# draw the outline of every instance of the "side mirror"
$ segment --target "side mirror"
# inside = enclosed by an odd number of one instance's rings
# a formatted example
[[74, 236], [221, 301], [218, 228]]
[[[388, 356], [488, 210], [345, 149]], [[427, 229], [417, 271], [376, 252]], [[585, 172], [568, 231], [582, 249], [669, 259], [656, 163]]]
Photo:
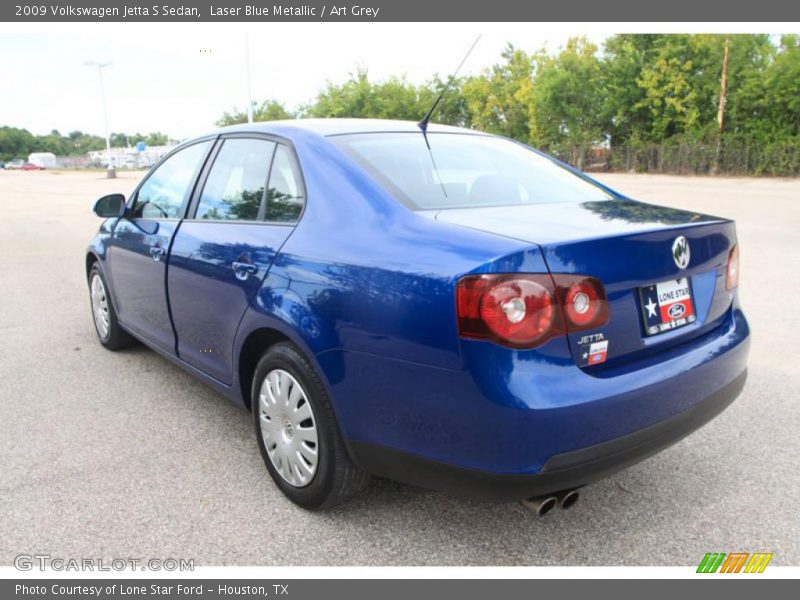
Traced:
[[125, 195], [116, 193], [104, 196], [97, 200], [94, 205], [93, 210], [96, 215], [103, 218], [113, 218], [122, 217], [124, 214], [126, 206]]

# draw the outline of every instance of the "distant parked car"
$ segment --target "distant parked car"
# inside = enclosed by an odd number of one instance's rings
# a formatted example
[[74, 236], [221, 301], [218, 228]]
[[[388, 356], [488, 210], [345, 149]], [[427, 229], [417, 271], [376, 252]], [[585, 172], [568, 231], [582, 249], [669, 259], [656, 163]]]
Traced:
[[11, 161], [7, 163], [6, 162], [5, 168], [10, 170], [21, 169], [23, 168], [24, 162], [22, 159], [15, 159]]
[[0, 169], [4, 169], [5, 167], [5, 163], [1, 161], [0, 162]]
[[26, 163], [23, 163], [21, 169], [26, 171], [37, 170], [44, 170], [44, 167], [38, 165], [33, 163], [28, 162], [24, 162]]

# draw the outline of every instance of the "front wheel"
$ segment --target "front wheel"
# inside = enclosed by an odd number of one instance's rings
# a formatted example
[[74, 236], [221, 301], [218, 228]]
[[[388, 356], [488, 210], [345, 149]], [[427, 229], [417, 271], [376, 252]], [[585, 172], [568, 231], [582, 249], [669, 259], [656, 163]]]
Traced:
[[330, 402], [322, 383], [310, 363], [292, 343], [280, 343], [269, 349], [260, 360], [255, 371], [251, 396], [256, 435], [261, 453], [267, 468], [276, 484], [290, 500], [307, 509], [327, 508], [343, 502], [362, 489], [369, 477], [352, 463], [344, 445]]
[[94, 265], [91, 269], [89, 275], [90, 303], [95, 327], [100, 343], [105, 347], [111, 350], [117, 350], [129, 347], [135, 344], [135, 339], [122, 329], [119, 325], [114, 307], [112, 303], [104, 277], [98, 266]]

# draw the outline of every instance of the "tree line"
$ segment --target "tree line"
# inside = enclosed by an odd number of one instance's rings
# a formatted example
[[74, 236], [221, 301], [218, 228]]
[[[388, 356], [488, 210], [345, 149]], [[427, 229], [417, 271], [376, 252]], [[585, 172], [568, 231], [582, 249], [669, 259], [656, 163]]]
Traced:
[[[580, 168], [692, 173], [718, 172], [784, 175], [800, 175], [800, 35], [773, 37], [763, 34], [718, 35], [712, 34], [624, 34], [608, 37], [600, 48], [583, 37], [572, 38], [555, 54], [542, 50], [529, 53], [509, 45], [495, 64], [476, 75], [456, 79], [434, 115], [433, 121], [501, 134], [545, 150]], [[401, 76], [374, 82], [365, 70], [358, 70], [342, 83], [328, 82], [315, 98], [294, 110], [271, 98], [253, 106], [255, 121], [313, 117], [351, 117], [420, 120], [446, 83], [439, 75], [417, 86]], [[39, 136], [22, 129], [0, 126], [0, 160], [25, 157], [33, 151], [47, 151], [59, 155], [79, 155], [106, 147], [104, 138], [76, 131], [63, 135], [56, 131]], [[143, 141], [150, 146], [169, 143], [168, 135], [160, 133], [126, 135], [118, 132], [110, 136], [113, 148]], [[234, 108], [219, 119], [218, 126], [246, 122], [246, 111]], [[727, 45], [726, 92], [721, 96], [721, 78]], [[722, 129], [719, 123], [721, 97], [725, 97]]]
[[[19, 158], [24, 160], [32, 152], [51, 152], [58, 156], [84, 155], [91, 151], [106, 149], [106, 138], [77, 131], [63, 135], [56, 129], [45, 135], [35, 135], [25, 129], [3, 126], [0, 130], [0, 160], [6, 161]], [[111, 146], [115, 148], [124, 148], [142, 141], [149, 146], [167, 145], [171, 141], [168, 135], [158, 132], [146, 134], [136, 133], [131, 135], [122, 133], [111, 133], [110, 138]]]
[[[476, 75], [457, 79], [437, 110], [434, 121], [501, 134], [538, 147], [580, 167], [673, 172], [720, 172], [789, 175], [800, 175], [800, 35], [783, 35], [779, 39], [763, 34], [720, 35], [710, 34], [623, 34], [609, 37], [600, 48], [583, 37], [574, 37], [555, 55], [542, 51], [530, 53], [508, 45], [498, 63]], [[441, 76], [416, 86], [401, 76], [375, 82], [361, 69], [341, 83], [330, 83], [310, 102], [291, 111], [275, 99], [254, 104], [254, 119], [261, 120], [313, 117], [365, 117], [420, 120], [446, 82]], [[246, 122], [246, 111], [235, 109], [224, 114], [217, 125]], [[727, 45], [727, 86], [722, 96], [721, 81]], [[722, 128], [718, 121], [721, 97], [725, 98]]]

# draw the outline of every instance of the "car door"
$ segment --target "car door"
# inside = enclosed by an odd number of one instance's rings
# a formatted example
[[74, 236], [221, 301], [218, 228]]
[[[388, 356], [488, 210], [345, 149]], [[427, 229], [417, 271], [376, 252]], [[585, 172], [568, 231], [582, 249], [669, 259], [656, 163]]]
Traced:
[[175, 236], [169, 258], [168, 290], [177, 339], [178, 353], [181, 359], [226, 384], [232, 383], [234, 340], [239, 323], [249, 303], [253, 299], [279, 250], [290, 234], [304, 206], [304, 194], [299, 169], [292, 149], [284, 143], [265, 137], [230, 135], [221, 139], [198, 187], [187, 217]]
[[175, 338], [169, 314], [168, 301], [165, 288], [167, 255], [172, 238], [184, 213], [200, 170], [213, 144], [213, 140], [205, 140], [183, 148], [170, 155], [150, 173], [135, 192], [125, 216], [117, 222], [109, 244], [109, 266], [118, 318], [122, 324], [153, 344], [171, 353], [175, 353]]

